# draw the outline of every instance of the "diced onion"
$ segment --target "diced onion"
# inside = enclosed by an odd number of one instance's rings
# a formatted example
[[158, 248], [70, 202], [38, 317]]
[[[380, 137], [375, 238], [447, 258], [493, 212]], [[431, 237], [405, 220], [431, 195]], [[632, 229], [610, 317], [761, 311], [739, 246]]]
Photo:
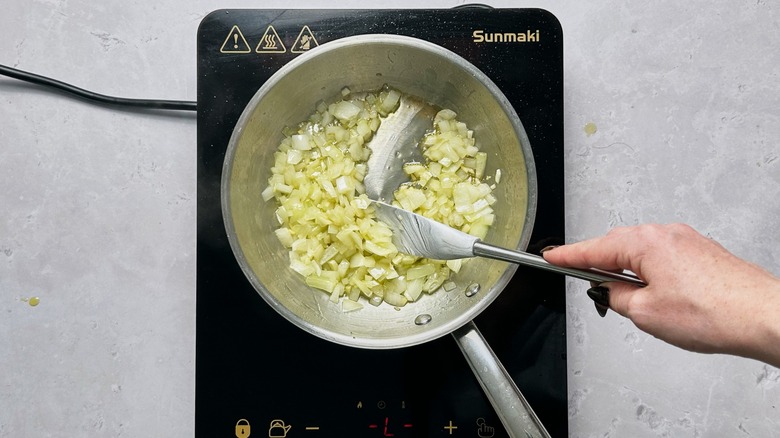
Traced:
[[280, 242], [287, 248], [291, 248], [293, 244], [293, 237], [288, 228], [280, 228], [275, 230], [275, 233]]
[[447, 267], [453, 272], [458, 273], [460, 270], [462, 265], [463, 259], [454, 259], [452, 260], [448, 260], [446, 263]]
[[346, 312], [350, 312], [362, 309], [363, 305], [358, 302], [349, 299], [345, 299], [341, 301], [342, 307], [342, 311], [346, 313]]
[[[386, 224], [377, 221], [363, 185], [370, 150], [366, 145], [380, 125], [382, 118], [397, 109], [401, 96], [399, 91], [387, 88], [373, 93], [353, 93], [344, 87], [339, 101], [331, 104], [319, 102], [313, 115], [295, 128], [287, 128], [274, 158], [271, 177], [261, 195], [266, 202], [274, 198], [278, 205], [275, 216], [280, 226], [275, 233], [281, 244], [289, 250], [290, 268], [302, 276], [307, 286], [327, 292], [330, 301], [341, 302], [342, 312], [359, 311], [361, 295], [374, 307], [384, 302], [397, 308], [419, 299], [422, 294], [455, 288], [449, 276], [460, 271], [464, 260], [437, 261], [403, 254], [392, 244], [392, 233]], [[403, 168], [412, 181], [395, 191], [394, 204], [483, 238], [494, 221], [492, 187], [481, 181], [488, 156], [477, 148], [472, 131], [450, 110], [444, 109], [435, 116], [433, 130], [421, 140], [425, 163], [407, 163]], [[496, 171], [497, 183], [501, 172]]]
[[384, 301], [389, 304], [393, 306], [399, 307], [403, 307], [409, 300], [403, 295], [399, 293], [395, 292], [388, 292], [384, 297]]
[[427, 263], [409, 269], [406, 274], [406, 278], [409, 280], [415, 280], [419, 278], [423, 278], [428, 276], [432, 274], [436, 271], [436, 267], [432, 263]]
[[422, 293], [425, 280], [424, 276], [411, 281], [407, 281], [406, 289], [402, 294], [410, 301], [415, 301], [419, 298]]
[[341, 101], [334, 105], [333, 114], [336, 118], [342, 121], [348, 121], [355, 118], [360, 112], [361, 108], [353, 103], [349, 101]]
[[310, 137], [303, 134], [291, 135], [291, 137], [293, 150], [297, 150], [302, 151], [307, 150], [311, 150], [312, 146], [310, 142]]

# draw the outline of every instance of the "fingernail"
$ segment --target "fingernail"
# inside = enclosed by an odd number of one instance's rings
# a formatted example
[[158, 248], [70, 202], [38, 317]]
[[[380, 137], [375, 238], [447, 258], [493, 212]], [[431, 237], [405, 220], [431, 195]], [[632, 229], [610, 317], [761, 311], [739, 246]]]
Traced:
[[600, 316], [604, 317], [609, 309], [609, 289], [603, 286], [598, 286], [588, 289], [587, 292], [588, 295], [594, 302], [597, 310]]
[[560, 246], [561, 245], [550, 245], [545, 247], [540, 250], [540, 254], [544, 254], [544, 252], [554, 249]]

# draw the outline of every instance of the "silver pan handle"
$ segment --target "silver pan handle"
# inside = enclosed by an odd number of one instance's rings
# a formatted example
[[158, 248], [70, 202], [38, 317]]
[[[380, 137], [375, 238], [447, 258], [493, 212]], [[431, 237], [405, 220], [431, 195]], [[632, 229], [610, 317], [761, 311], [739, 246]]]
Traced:
[[550, 436], [510, 376], [473, 322], [470, 322], [452, 333], [467, 361], [503, 425], [511, 437], [536, 438], [549, 438]]

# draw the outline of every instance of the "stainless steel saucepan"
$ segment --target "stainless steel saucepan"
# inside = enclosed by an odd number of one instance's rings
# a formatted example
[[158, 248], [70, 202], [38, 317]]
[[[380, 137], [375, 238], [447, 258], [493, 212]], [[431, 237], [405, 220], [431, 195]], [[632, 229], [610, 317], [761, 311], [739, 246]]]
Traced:
[[333, 99], [345, 86], [355, 91], [377, 90], [386, 85], [418, 97], [439, 107], [452, 109], [473, 131], [479, 147], [488, 154], [487, 174], [494, 174], [497, 168], [501, 169], [501, 180], [494, 193], [498, 200], [495, 205], [496, 221], [484, 241], [522, 250], [528, 245], [535, 217], [537, 186], [532, 150], [521, 122], [504, 95], [488, 77], [460, 56], [435, 44], [409, 37], [382, 34], [348, 37], [323, 44], [286, 64], [262, 86], [248, 104], [236, 125], [226, 153], [221, 184], [222, 210], [231, 247], [245, 275], [263, 299], [290, 322], [313, 335], [338, 344], [367, 349], [386, 349], [412, 346], [453, 334], [505, 427], [514, 436], [547, 436], [547, 433], [472, 322], [503, 290], [516, 270], [516, 265], [488, 259], [471, 259], [453, 279], [460, 291], [477, 282], [481, 287], [477, 295], [440, 291], [398, 309], [386, 304], [378, 306], [367, 305], [359, 311], [342, 314], [341, 307], [328, 301], [328, 295], [309, 288], [300, 276], [289, 268], [287, 252], [273, 233], [277, 225], [273, 201], [266, 202], [260, 197], [270, 175], [274, 152], [283, 138], [282, 129], [307, 119], [319, 101]]

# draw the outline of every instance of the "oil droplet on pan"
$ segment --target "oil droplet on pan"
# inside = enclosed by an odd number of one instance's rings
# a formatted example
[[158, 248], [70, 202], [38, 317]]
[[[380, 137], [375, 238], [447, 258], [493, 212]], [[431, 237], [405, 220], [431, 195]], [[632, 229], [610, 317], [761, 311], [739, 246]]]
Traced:
[[597, 127], [595, 123], [589, 122], [583, 127], [584, 131], [587, 136], [591, 136], [597, 132]]
[[475, 295], [479, 292], [481, 288], [480, 284], [476, 283], [471, 283], [465, 290], [465, 294], [467, 297], [471, 297]]
[[417, 325], [425, 325], [431, 322], [433, 317], [429, 314], [420, 314], [415, 318], [414, 323]]

